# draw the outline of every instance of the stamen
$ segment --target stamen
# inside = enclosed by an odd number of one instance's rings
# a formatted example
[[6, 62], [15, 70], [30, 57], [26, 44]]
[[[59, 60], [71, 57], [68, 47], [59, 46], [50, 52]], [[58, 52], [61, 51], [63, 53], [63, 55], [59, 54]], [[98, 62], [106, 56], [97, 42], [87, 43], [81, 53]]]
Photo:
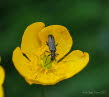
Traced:
[[42, 67], [47, 68], [48, 69], [52, 67], [53, 60], [52, 62], [51, 58], [52, 57], [47, 54], [49, 53], [43, 53], [45, 54], [42, 54], [40, 58], [41, 58], [41, 63]]

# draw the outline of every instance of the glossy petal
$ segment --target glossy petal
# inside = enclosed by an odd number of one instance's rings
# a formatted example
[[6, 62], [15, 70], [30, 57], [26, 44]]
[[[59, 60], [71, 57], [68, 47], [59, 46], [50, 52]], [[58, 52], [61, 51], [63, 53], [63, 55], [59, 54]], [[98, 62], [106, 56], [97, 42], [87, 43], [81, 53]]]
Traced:
[[[32, 83], [46, 85], [51, 85], [55, 84], [60, 81], [70, 77], [74, 75], [83, 69], [87, 64], [89, 60], [89, 56], [88, 53], [83, 53], [80, 51], [79, 50], [75, 51], [74, 51], [67, 56], [67, 57], [57, 64], [54, 63], [52, 67], [53, 68], [47, 69], [49, 70], [41, 68], [39, 64], [38, 66], [38, 62], [35, 62], [34, 65], [29, 62], [23, 55], [20, 49], [21, 48], [16, 48], [13, 54], [13, 61], [16, 68], [19, 72], [25, 79], [29, 84], [34, 84]], [[37, 58], [36, 59], [37, 61]], [[20, 60], [17, 60], [18, 59]]]
[[[14, 50], [12, 59], [14, 64], [14, 65], [19, 72], [23, 77], [27, 77], [27, 78], [31, 77], [32, 66], [34, 68], [33, 66], [35, 65], [31, 64], [31, 60], [30, 62], [25, 56], [23, 56], [21, 49], [18, 47]], [[37, 58], [36, 59], [37, 61]]]
[[47, 27], [46, 27], [39, 32], [39, 36], [41, 41], [42, 41], [42, 45], [45, 46], [43, 45], [47, 46], [46, 43], [48, 40], [48, 35], [53, 35], [55, 40], [55, 44], [57, 45], [56, 48], [57, 49], [56, 52], [57, 56], [56, 59], [58, 60], [64, 56], [64, 55], [68, 53], [71, 48], [72, 44], [72, 39], [69, 32], [68, 31], [64, 26], [58, 25], [52, 25]]
[[3, 88], [4, 87], [0, 86], [0, 97], [4, 97], [4, 93]]
[[36, 22], [38, 23], [34, 23], [28, 26], [25, 31], [23, 36], [21, 46], [22, 52], [28, 55], [28, 54], [32, 53], [36, 54], [40, 51], [38, 50], [41, 45], [41, 41], [39, 40], [39, 36], [38, 35], [39, 31], [45, 27], [44, 23], [40, 22]]
[[64, 80], [65, 79], [69, 78], [73, 76], [79, 72], [86, 66], [89, 61], [89, 54], [85, 52], [83, 54], [83, 52], [79, 50], [74, 50], [76, 51], [73, 51], [68, 55], [61, 61], [57, 64], [55, 68], [57, 71], [58, 74], [59, 72], [60, 76], [63, 75], [64, 76]]
[[14, 65], [18, 71], [25, 79], [29, 84], [33, 84], [33, 83], [37, 84], [48, 85], [54, 84], [61, 78], [59, 78], [60, 76], [55, 75], [54, 70], [54, 68], [49, 69], [49, 70], [42, 68], [40, 64], [38, 64], [39, 62], [38, 63], [38, 58], [36, 57], [34, 57], [32, 61], [30, 61], [25, 57], [24, 57], [20, 48], [18, 47], [14, 50], [12, 59], [14, 64]]
[[[5, 77], [5, 72], [2, 66], [0, 66], [0, 97], [4, 97], [4, 93], [2, 85], [4, 81]], [[0, 58], [0, 60], [1, 60], [1, 59]]]
[[[12, 59], [15, 66], [18, 71], [25, 79], [29, 84], [38, 84], [47, 85], [51, 85], [55, 84], [60, 81], [71, 77], [73, 76], [83, 69], [87, 64], [89, 60], [89, 56], [86, 52], [84, 53], [78, 50], [76, 50], [72, 52], [65, 57], [64, 56], [68, 53], [71, 48], [73, 41], [72, 43], [72, 39], [68, 31], [65, 27], [58, 25], [54, 25], [46, 27], [45, 27], [43, 23], [39, 22], [37, 23], [31, 24], [31, 25], [27, 27], [26, 31], [25, 31], [22, 39], [21, 50], [20, 47], [18, 47], [14, 50]], [[56, 59], [57, 60], [51, 61], [51, 56], [49, 56], [49, 53], [45, 53], [45, 51], [49, 51], [48, 45], [46, 43], [48, 40], [48, 35], [53, 35], [55, 40], [56, 48], [56, 54], [58, 54], [56, 57]], [[58, 64], [57, 61], [55, 61], [58, 60]], [[64, 59], [61, 59], [62, 58]]]
[[37, 76], [36, 79], [27, 79], [26, 81], [31, 84], [33, 83], [45, 85], [53, 85], [62, 80], [69, 78], [73, 76], [82, 70], [87, 64], [89, 60], [89, 54], [85, 52], [84, 54], [82, 51], [76, 50], [72, 52], [67, 56], [60, 62], [57, 64], [53, 63], [55, 64], [51, 64], [53, 65], [52, 68], [51, 68], [48, 70], [46, 70], [42, 69]]
[[0, 66], [0, 85], [2, 85], [4, 81], [5, 77], [5, 73], [3, 68], [4, 67]]

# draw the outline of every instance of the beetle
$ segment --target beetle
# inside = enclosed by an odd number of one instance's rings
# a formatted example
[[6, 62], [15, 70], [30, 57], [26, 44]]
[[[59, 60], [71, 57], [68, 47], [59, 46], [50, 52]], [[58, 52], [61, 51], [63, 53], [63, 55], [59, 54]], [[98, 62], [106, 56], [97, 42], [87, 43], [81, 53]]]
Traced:
[[55, 40], [53, 35], [48, 35], [48, 40], [47, 44], [51, 53], [50, 56], [51, 54], [51, 60], [54, 60], [56, 55], [56, 46], [58, 45], [55, 45]]

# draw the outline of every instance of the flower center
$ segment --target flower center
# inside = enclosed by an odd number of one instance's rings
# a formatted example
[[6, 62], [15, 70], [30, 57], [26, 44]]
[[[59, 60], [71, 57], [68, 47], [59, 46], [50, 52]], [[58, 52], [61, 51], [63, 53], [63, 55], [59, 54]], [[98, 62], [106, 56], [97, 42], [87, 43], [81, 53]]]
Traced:
[[44, 54], [40, 57], [41, 61], [41, 64], [43, 68], [50, 69], [52, 66], [53, 61], [51, 60], [51, 56], [49, 55]]

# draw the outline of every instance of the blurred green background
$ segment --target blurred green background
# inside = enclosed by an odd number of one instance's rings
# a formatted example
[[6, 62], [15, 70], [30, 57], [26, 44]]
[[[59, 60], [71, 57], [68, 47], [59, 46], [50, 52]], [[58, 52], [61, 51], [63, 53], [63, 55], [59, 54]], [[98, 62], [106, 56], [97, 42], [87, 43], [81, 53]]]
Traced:
[[[107, 0], [0, 0], [0, 56], [2, 56], [2, 60], [1, 65], [5, 68], [6, 74], [6, 79], [4, 85], [5, 93], [5, 97], [93, 97], [109, 97], [109, 42], [109, 1]], [[79, 73], [73, 77], [69, 79], [62, 81], [55, 85], [51, 86], [31, 85], [31, 86], [26, 83], [23, 77], [21, 77], [14, 67], [11, 59], [13, 50], [16, 48], [14, 47], [20, 46], [21, 40], [23, 33], [27, 26], [35, 22], [43, 22], [47, 25], [46, 26], [50, 25], [54, 25], [56, 24], [66, 26], [69, 30], [71, 35], [72, 35], [74, 42], [74, 46], [73, 44], [72, 50], [78, 49], [80, 50], [89, 52], [90, 56], [90, 61], [88, 65]]]

